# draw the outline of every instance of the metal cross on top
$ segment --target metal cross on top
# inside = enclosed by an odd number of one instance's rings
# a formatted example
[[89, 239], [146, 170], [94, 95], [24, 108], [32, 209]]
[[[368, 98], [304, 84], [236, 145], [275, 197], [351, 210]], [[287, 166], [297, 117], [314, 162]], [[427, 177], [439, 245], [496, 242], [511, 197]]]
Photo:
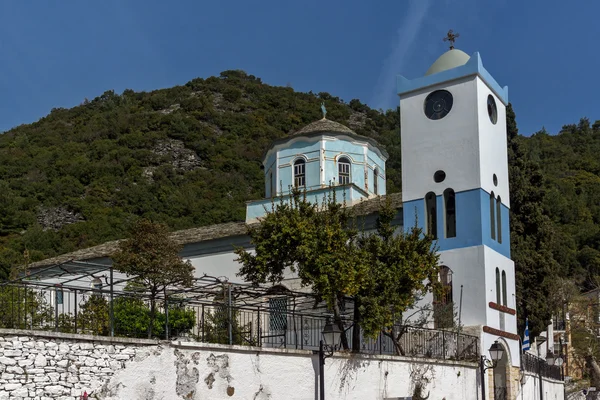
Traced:
[[455, 41], [460, 35], [459, 33], [454, 33], [452, 29], [451, 28], [448, 32], [446, 37], [444, 37], [443, 41], [446, 42], [446, 41], [450, 42], [450, 49], [454, 49], [454, 45]]

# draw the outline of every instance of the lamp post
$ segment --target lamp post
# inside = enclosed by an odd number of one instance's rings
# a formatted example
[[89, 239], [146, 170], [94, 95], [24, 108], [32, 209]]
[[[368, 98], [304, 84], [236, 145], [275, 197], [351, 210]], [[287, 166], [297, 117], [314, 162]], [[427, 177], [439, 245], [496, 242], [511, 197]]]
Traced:
[[320, 391], [320, 400], [325, 400], [324, 370], [325, 359], [332, 356], [340, 339], [342, 332], [336, 324], [332, 324], [330, 320], [328, 319], [322, 333], [323, 339], [320, 340], [319, 349], [319, 371], [320, 375], [319, 379]]
[[487, 359], [486, 355], [482, 355], [480, 358], [480, 364], [481, 384], [481, 388], [482, 400], [486, 400], [485, 391], [485, 373], [488, 369], [492, 369], [496, 367], [498, 362], [503, 356], [504, 350], [500, 344], [496, 340], [490, 347], [489, 351], [490, 355], [490, 359]]

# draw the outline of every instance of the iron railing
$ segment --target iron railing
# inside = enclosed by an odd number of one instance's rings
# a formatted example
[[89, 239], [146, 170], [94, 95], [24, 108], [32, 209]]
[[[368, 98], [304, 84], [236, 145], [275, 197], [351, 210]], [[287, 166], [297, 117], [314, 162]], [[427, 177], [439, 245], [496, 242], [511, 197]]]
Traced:
[[545, 360], [541, 358], [528, 353], [524, 353], [522, 357], [522, 368], [526, 371], [534, 373], [542, 376], [543, 377], [549, 378], [557, 380], [563, 380], [563, 376], [562, 374], [561, 367], [554, 365], [549, 365]]
[[[263, 306], [236, 306], [227, 302], [204, 302], [173, 296], [166, 302], [163, 298], [155, 303], [156, 311], [150, 334], [148, 328], [150, 324], [149, 299], [146, 295], [122, 292], [116, 293], [93, 289], [88, 290], [28, 285], [0, 285], [0, 328], [40, 330], [109, 336], [168, 339], [183, 338], [203, 342], [278, 348], [317, 350], [328, 316], [305, 310], [296, 313], [283, 297], [273, 297]], [[448, 330], [438, 330], [407, 326], [394, 326], [390, 331], [382, 332], [375, 337], [367, 337], [360, 333], [360, 353], [394, 355], [477, 361], [478, 357], [478, 338]], [[342, 320], [347, 344], [353, 344], [352, 320]]]

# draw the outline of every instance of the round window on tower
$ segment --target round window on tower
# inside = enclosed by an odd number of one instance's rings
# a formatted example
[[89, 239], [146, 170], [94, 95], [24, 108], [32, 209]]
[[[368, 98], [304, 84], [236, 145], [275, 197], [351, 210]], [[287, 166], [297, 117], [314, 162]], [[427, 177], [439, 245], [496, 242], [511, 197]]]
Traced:
[[451, 93], [445, 90], [438, 90], [429, 94], [425, 100], [424, 107], [424, 111], [426, 116], [430, 119], [434, 120], [438, 120], [443, 118], [449, 113], [452, 108], [453, 102], [453, 97]]
[[492, 95], [488, 95], [487, 102], [487, 108], [489, 117], [492, 123], [495, 124], [497, 123], [497, 119], [498, 117], [497, 112], [497, 108], [495, 100], [493, 96]]
[[439, 170], [435, 172], [433, 178], [434, 178], [434, 182], [439, 183], [443, 182], [444, 181], [446, 177], [446, 173], [442, 170]]

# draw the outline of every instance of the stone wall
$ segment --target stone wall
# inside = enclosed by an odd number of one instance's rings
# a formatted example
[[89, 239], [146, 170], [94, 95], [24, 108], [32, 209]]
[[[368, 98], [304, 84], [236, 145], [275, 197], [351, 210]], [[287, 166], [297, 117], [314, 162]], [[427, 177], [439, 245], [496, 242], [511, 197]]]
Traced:
[[0, 329], [0, 400], [9, 399], [78, 399], [84, 393], [98, 392], [109, 381], [116, 371], [123, 369], [126, 365], [149, 356], [157, 349], [157, 342], [148, 340], [121, 340], [116, 337], [113, 341], [86, 335], [72, 335], [49, 332], [36, 332]]

